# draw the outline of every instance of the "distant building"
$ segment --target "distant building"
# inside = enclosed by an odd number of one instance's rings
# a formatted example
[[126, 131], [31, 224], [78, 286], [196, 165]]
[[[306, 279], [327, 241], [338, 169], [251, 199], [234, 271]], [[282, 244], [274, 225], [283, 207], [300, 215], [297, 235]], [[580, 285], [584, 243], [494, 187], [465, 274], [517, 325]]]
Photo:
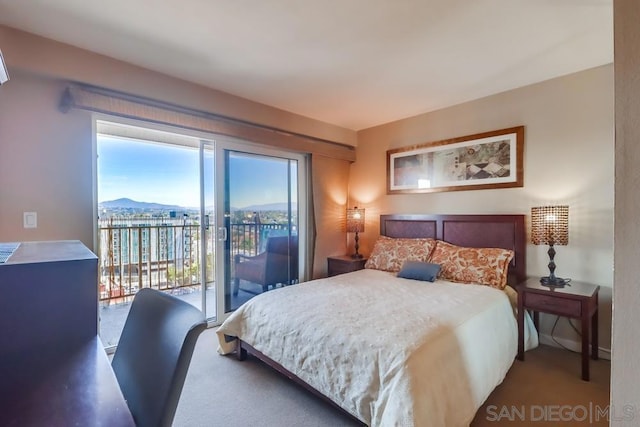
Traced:
[[199, 226], [197, 221], [186, 216], [179, 218], [161, 218], [128, 216], [112, 217], [100, 220], [100, 263], [102, 276], [145, 275], [159, 269], [166, 270], [168, 265], [172, 265], [179, 269], [193, 262], [197, 248], [199, 232]]

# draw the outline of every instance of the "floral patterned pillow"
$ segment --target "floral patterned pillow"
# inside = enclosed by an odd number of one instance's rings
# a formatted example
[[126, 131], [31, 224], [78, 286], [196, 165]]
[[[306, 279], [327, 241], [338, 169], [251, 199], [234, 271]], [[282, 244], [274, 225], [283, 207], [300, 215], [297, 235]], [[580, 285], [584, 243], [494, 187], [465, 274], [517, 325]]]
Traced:
[[380, 236], [376, 242], [370, 256], [365, 264], [365, 268], [394, 272], [400, 271], [404, 262], [408, 260], [426, 262], [436, 245], [436, 240], [429, 238], [419, 238], [415, 239], [407, 238], [392, 238], [384, 236]]
[[504, 289], [507, 283], [508, 266], [514, 255], [514, 251], [497, 248], [472, 248], [456, 246], [443, 241], [438, 241], [428, 262], [442, 265], [439, 278], [455, 282], [481, 284], [500, 289]]

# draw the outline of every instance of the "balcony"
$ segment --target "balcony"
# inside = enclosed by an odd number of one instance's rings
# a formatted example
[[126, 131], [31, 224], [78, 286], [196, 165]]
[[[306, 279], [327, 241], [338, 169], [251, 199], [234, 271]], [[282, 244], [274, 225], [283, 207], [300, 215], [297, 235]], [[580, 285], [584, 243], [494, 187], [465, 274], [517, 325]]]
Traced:
[[[198, 308], [202, 308], [201, 257], [201, 231], [198, 219], [128, 217], [101, 219], [99, 223], [99, 294], [101, 337], [106, 346], [116, 345], [134, 295], [141, 288], [148, 287], [169, 293], [187, 301]], [[260, 253], [268, 236], [288, 233], [288, 224], [262, 223], [256, 217], [251, 216], [246, 221], [231, 224], [229, 234], [230, 260], [237, 254], [252, 256]], [[207, 305], [207, 317], [215, 317], [215, 280], [214, 249], [207, 235], [209, 242], [206, 249]], [[230, 295], [232, 308], [236, 308], [254, 295], [243, 291], [236, 296]], [[235, 272], [231, 271], [232, 279]]]

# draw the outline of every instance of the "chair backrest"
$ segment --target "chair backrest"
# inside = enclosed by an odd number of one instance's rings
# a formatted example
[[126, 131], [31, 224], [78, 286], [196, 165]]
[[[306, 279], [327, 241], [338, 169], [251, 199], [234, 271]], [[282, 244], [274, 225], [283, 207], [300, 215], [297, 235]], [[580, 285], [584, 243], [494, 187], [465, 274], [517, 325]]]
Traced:
[[[286, 281], [297, 280], [298, 272], [298, 235], [280, 236], [269, 237], [267, 242], [265, 251], [267, 255], [266, 264], [267, 271], [266, 274], [267, 277], [277, 277], [278, 281], [282, 280], [283, 273]], [[288, 264], [288, 273], [286, 267]], [[274, 279], [267, 281], [272, 282]]]
[[170, 426], [173, 420], [195, 345], [199, 335], [206, 327], [206, 320], [202, 312], [188, 303], [177, 298], [149, 288], [143, 288], [135, 296], [112, 362], [112, 366], [125, 399], [133, 416], [137, 426]]
[[281, 255], [296, 256], [297, 258], [298, 246], [298, 238], [296, 234], [291, 236], [273, 236], [268, 238], [267, 240], [265, 252], [281, 254]]

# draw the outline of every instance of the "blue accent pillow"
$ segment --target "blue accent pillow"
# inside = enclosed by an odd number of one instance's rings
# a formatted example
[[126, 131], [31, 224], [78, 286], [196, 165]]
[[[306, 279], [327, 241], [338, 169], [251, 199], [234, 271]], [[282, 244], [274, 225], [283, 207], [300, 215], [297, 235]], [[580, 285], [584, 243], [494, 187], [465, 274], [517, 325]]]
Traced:
[[439, 264], [435, 264], [418, 261], [405, 261], [401, 269], [396, 277], [433, 282], [435, 281], [440, 271], [441, 267]]

